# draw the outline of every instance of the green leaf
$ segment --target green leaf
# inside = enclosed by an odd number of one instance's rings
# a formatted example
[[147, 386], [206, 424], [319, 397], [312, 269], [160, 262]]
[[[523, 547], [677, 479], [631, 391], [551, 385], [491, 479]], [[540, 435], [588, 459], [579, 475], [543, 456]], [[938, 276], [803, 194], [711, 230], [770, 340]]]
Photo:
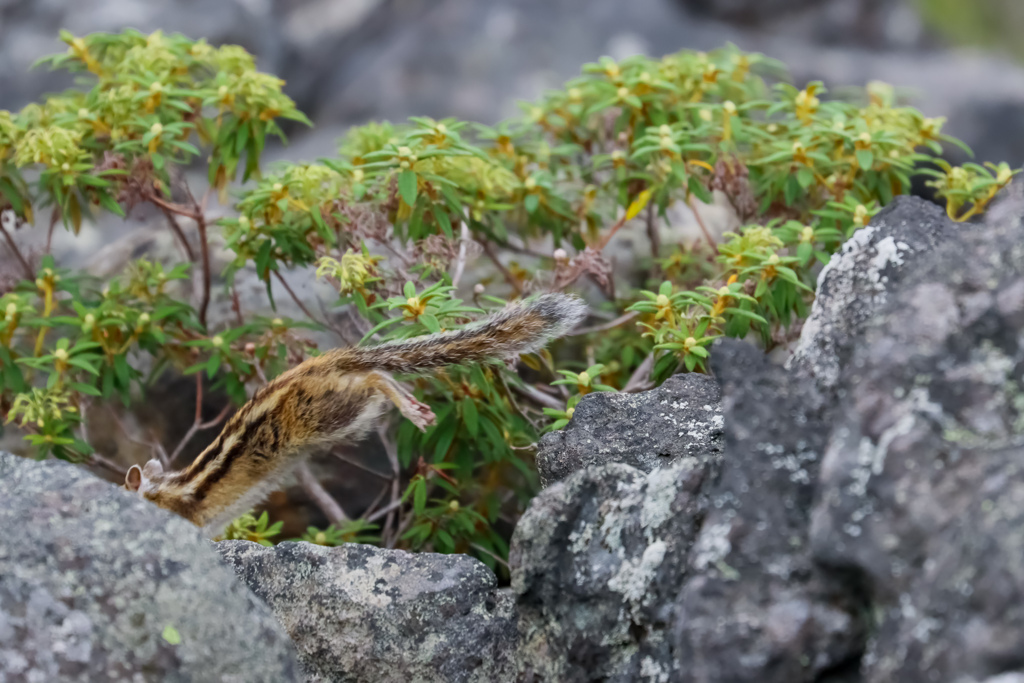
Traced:
[[181, 643], [181, 637], [176, 628], [172, 625], [169, 624], [165, 626], [161, 635], [166, 642], [172, 645], [177, 645]]
[[873, 153], [869, 150], [856, 150], [856, 157], [858, 164], [863, 171], [870, 171], [873, 165], [874, 157]]
[[451, 222], [447, 212], [444, 208], [436, 204], [430, 208], [438, 224], [446, 236], [450, 239], [454, 237]]
[[477, 436], [479, 430], [478, 411], [474, 400], [469, 397], [465, 397], [462, 403], [462, 417], [467, 429], [473, 437]]
[[540, 200], [538, 195], [534, 194], [528, 194], [524, 199], [524, 207], [529, 214], [535, 213], [539, 207]]
[[398, 187], [399, 193], [403, 201], [411, 207], [415, 205], [417, 194], [417, 176], [414, 170], [408, 169], [400, 173], [398, 179]]
[[425, 508], [426, 500], [426, 479], [421, 478], [414, 483], [413, 500], [414, 511], [417, 516], [422, 516]]

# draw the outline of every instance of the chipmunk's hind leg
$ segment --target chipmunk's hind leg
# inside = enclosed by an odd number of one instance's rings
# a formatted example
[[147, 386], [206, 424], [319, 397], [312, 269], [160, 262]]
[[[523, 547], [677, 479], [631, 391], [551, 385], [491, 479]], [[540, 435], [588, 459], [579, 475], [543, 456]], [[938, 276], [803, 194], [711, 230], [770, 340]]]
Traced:
[[419, 401], [388, 374], [380, 371], [371, 371], [368, 377], [370, 383], [396, 405], [400, 412], [422, 431], [426, 431], [427, 427], [434, 424], [436, 417], [429, 406]]

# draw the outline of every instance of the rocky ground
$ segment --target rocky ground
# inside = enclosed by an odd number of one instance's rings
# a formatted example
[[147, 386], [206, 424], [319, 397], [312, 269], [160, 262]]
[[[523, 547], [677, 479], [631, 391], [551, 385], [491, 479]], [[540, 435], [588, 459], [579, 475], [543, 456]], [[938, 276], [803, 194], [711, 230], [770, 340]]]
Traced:
[[229, 572], [190, 526], [63, 462], [34, 463], [0, 455], [0, 525], [0, 679], [122, 680], [137, 672], [177, 680], [437, 681], [584, 681], [850, 683], [910, 682], [1013, 683], [1024, 680], [1024, 533], [1024, 193], [1017, 187], [980, 225], [952, 225], [939, 208], [915, 198], [899, 198], [850, 242], [821, 275], [815, 308], [787, 368], [770, 361], [754, 347], [735, 340], [719, 342], [712, 354], [713, 377], [678, 376], [654, 391], [631, 396], [587, 396], [564, 431], [544, 438], [538, 460], [547, 485], [518, 524], [511, 545], [512, 586], [502, 590], [483, 564], [464, 556], [416, 555], [355, 545], [330, 549], [292, 542], [269, 548], [239, 541], [215, 545]]

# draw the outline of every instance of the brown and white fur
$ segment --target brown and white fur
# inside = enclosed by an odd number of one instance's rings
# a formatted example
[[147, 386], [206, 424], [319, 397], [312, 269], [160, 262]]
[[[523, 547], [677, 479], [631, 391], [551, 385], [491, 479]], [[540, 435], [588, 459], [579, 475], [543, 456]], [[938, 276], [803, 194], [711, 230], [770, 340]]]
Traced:
[[159, 460], [151, 460], [142, 467], [132, 466], [126, 476], [126, 487], [145, 498], [192, 521], [213, 536], [223, 531], [225, 525], [278, 489], [292, 469], [314, 451], [339, 443], [359, 441], [375, 424], [391, 402], [422, 431], [434, 422], [436, 416], [392, 378], [391, 373], [416, 373], [443, 366], [509, 358], [540, 349], [551, 340], [565, 334], [586, 316], [586, 305], [576, 297], [552, 293], [524, 302], [513, 303], [480, 323], [462, 329], [374, 346], [335, 349], [307, 360], [260, 388], [228, 421], [219, 436], [186, 469], [165, 473]]

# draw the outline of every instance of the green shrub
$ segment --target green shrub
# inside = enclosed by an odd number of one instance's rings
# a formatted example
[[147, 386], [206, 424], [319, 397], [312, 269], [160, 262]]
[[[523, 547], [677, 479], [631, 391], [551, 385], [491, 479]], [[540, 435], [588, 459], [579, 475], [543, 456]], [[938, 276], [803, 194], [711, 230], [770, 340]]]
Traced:
[[[15, 113], [0, 112], [0, 205], [5, 240], [18, 256], [23, 280], [0, 298], [1, 409], [22, 426], [39, 455], [84, 462], [97, 457], [84, 435], [83, 406], [106, 400], [136, 407], [154, 381], [168, 368], [196, 376], [197, 385], [223, 389], [238, 404], [253, 387], [315, 352], [300, 335], [321, 322], [239, 315], [237, 320], [208, 321], [212, 281], [209, 240], [220, 239], [235, 256], [223, 275], [229, 290], [238, 272], [248, 268], [270, 287], [284, 269], [307, 268], [337, 286], [339, 302], [357, 312], [367, 341], [403, 338], [457, 327], [504, 301], [486, 290], [518, 296], [539, 289], [567, 289], [587, 277], [604, 295], [593, 307], [601, 320], [548, 351], [523, 358], [524, 367], [458, 367], [411, 381], [419, 398], [434, 407], [438, 423], [422, 435], [406, 420], [384, 437], [396, 472], [380, 505], [346, 527], [306, 533], [319, 543], [370, 540], [391, 546], [473, 553], [495, 568], [507, 554], [508, 531], [537, 487], [531, 448], [542, 431], [566, 425], [580, 397], [591, 391], [636, 390], [682, 370], [705, 372], [710, 342], [722, 335], [757, 338], [767, 349], [785, 340], [808, 310], [818, 267], [894, 196], [908, 192], [917, 164], [940, 149], [942, 121], [894, 104], [891, 87], [872, 83], [860, 103], [822, 98], [824, 87], [765, 83], [781, 74], [779, 64], [734, 48], [587, 64], [580, 77], [525, 108], [525, 116], [493, 127], [415, 117], [402, 126], [376, 122], [349, 131], [335, 156], [313, 164], [282, 164], [265, 172], [259, 163], [267, 135], [282, 137], [281, 119], [307, 123], [274, 77], [255, 71], [252, 57], [236, 46], [214, 47], [182, 37], [130, 32], [64, 38], [69, 52], [43, 61], [84, 75], [82, 86]], [[84, 215], [106, 211], [118, 214], [145, 202], [160, 208], [188, 256], [168, 270], [142, 259], [105, 284], [62, 269], [47, 254], [38, 264], [16, 250], [11, 229], [34, 223], [78, 231]], [[1014, 175], [1006, 164], [933, 170], [935, 187], [957, 220], [976, 215]], [[718, 240], [709, 232], [697, 244], [660, 245], [659, 229], [673, 203], [691, 206], [698, 219], [716, 191], [747, 226]], [[615, 274], [603, 250], [619, 230], [649, 235], [654, 253], [636, 282]], [[206, 197], [197, 200], [175, 168], [205, 163], [211, 189], [225, 204], [234, 192], [232, 217], [209, 222]], [[473, 283], [471, 303], [458, 299], [472, 239], [502, 280]], [[231, 533], [266, 541], [280, 528], [254, 518], [236, 522]], [[202, 280], [198, 301], [188, 301], [174, 281], [192, 277]], [[187, 245], [180, 221], [195, 222], [200, 249]], [[49, 206], [49, 221], [34, 218]]]

